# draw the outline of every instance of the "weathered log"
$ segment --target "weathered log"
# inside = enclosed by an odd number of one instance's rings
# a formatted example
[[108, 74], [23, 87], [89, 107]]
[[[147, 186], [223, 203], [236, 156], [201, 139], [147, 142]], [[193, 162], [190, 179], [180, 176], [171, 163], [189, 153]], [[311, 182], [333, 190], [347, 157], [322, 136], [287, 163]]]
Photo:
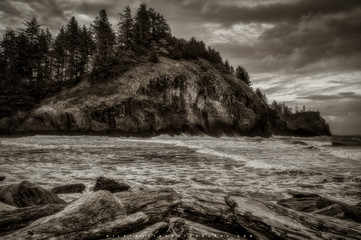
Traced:
[[51, 191], [52, 193], [57, 194], [74, 193], [82, 193], [86, 188], [86, 186], [85, 185], [80, 183], [81, 184], [71, 184], [54, 187]]
[[159, 236], [159, 239], [176, 239], [189, 240], [194, 239], [201, 240], [205, 239], [210, 240], [229, 239], [227, 240], [240, 239], [242, 236], [236, 236], [229, 233], [218, 230], [198, 223], [187, 220], [182, 218], [175, 217], [169, 219], [169, 225], [168, 236]]
[[24, 181], [18, 184], [12, 184], [5, 186], [0, 189], [0, 201], [7, 204], [18, 207], [24, 207], [36, 205], [53, 204], [61, 204], [66, 203], [55, 195], [41, 187], [31, 183], [27, 181]]
[[230, 207], [226, 202], [225, 199], [227, 195], [216, 195], [212, 193], [200, 192], [196, 191], [194, 192], [189, 192], [187, 195], [183, 196], [182, 202], [176, 209], [177, 215], [183, 218], [209, 226], [219, 230], [231, 233], [242, 236], [245, 235], [250, 235], [249, 232], [236, 222], [234, 220], [233, 211]]
[[[308, 193], [300, 193], [294, 192], [292, 198], [280, 200], [277, 203], [285, 207], [290, 208], [294, 210], [305, 212], [313, 212], [319, 214], [330, 216], [342, 219], [346, 219], [357, 222], [361, 223], [361, 207], [351, 205], [337, 201], [328, 199], [320, 196], [316, 194]], [[326, 208], [331, 206], [336, 205], [332, 208]], [[319, 211], [323, 209], [325, 211]]]
[[172, 189], [166, 188], [160, 189], [133, 189], [132, 191], [120, 192], [114, 194], [123, 204], [128, 214], [140, 211], [144, 213], [148, 216], [150, 224], [162, 221], [180, 202], [181, 196]]
[[[117, 229], [118, 225], [116, 224], [123, 224], [122, 219], [127, 214], [120, 200], [108, 191], [100, 191], [86, 194], [76, 201], [67, 206], [64, 210], [53, 215], [38, 219], [27, 227], [7, 236], [17, 239], [48, 239], [54, 237], [58, 239], [83, 239], [83, 234], [90, 237], [91, 233], [98, 234], [105, 234], [102, 230], [103, 227], [107, 230]], [[147, 220], [144, 214], [139, 215], [139, 214], [126, 219], [126, 221], [130, 222], [130, 225], [136, 222], [143, 222]], [[110, 222], [114, 222], [115, 226]]]
[[12, 210], [17, 209], [17, 207], [3, 203], [4, 202], [0, 202], [0, 211]]
[[102, 190], [107, 190], [113, 193], [118, 192], [120, 192], [128, 190], [131, 187], [127, 184], [118, 182], [113, 179], [111, 179], [103, 177], [98, 177], [96, 180], [96, 182], [93, 190], [95, 191]]
[[114, 238], [105, 238], [108, 239], [113, 239], [132, 240], [134, 239], [139, 240], [149, 240], [154, 239], [158, 236], [163, 236], [163, 232], [166, 232], [168, 229], [168, 223], [166, 222], [158, 222], [140, 231], [126, 235], [121, 236], [123, 235], [114, 236]]
[[64, 209], [66, 205], [62, 204], [50, 204], [46, 205], [40, 205], [32, 206], [21, 208], [17, 208], [10, 210], [0, 211], [0, 236], [6, 235], [16, 231], [17, 230], [25, 227], [34, 221], [40, 218], [54, 214]]
[[301, 212], [298, 212], [273, 203], [260, 201], [242, 197], [228, 197], [227, 201], [234, 211], [235, 219], [238, 223], [244, 227], [258, 239], [336, 239], [361, 239], [361, 225], [357, 223], [347, 221], [320, 215]]

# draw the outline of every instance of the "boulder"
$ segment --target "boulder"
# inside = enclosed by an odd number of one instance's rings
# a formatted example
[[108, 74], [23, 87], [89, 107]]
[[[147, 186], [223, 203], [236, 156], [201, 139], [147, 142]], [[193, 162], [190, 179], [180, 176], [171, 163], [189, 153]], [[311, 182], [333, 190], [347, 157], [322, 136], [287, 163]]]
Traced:
[[0, 211], [0, 236], [6, 235], [16, 231], [17, 230], [25, 227], [36, 220], [40, 218], [54, 214], [64, 209], [66, 205], [62, 204], [49, 204], [47, 205], [38, 205], [21, 208], [17, 208], [5, 210]]
[[24, 207], [36, 205], [53, 204], [61, 204], [66, 203], [55, 195], [41, 187], [31, 183], [27, 181], [23, 181], [23, 182], [2, 187], [0, 190], [0, 201], [7, 204], [18, 207]]
[[317, 239], [361, 239], [361, 225], [357, 223], [352, 222], [326, 216], [295, 211], [273, 203], [256, 200], [244, 197], [229, 197], [227, 201], [234, 211], [234, 217], [236, 222], [245, 228], [257, 239], [275, 239], [284, 240]]
[[87, 187], [83, 184], [68, 184], [66, 185], [58, 186], [51, 189], [51, 192], [55, 194], [75, 193], [82, 193], [86, 188]]
[[50, 216], [39, 219], [31, 224], [27, 227], [7, 236], [8, 238], [23, 239], [48, 239], [52, 238], [61, 239], [97, 239], [102, 238], [116, 234], [123, 234], [140, 229], [148, 219], [146, 215], [140, 212], [127, 216], [126, 211], [121, 201], [108, 191], [99, 191], [87, 194], [69, 205], [62, 211]]
[[107, 190], [113, 193], [118, 192], [125, 191], [129, 189], [131, 187], [127, 184], [118, 182], [113, 179], [102, 177], [98, 177], [96, 180], [95, 186], [94, 187], [94, 191], [103, 190]]
[[134, 189], [131, 191], [123, 192], [119, 192], [114, 194], [123, 204], [128, 213], [132, 213], [140, 211], [144, 213], [149, 217], [149, 224], [154, 223], [161, 221], [173, 211], [176, 206], [180, 203], [181, 196], [172, 189], [166, 188], [160, 189]]
[[6, 180], [4, 179], [7, 177], [3, 176], [0, 176], [0, 181]]

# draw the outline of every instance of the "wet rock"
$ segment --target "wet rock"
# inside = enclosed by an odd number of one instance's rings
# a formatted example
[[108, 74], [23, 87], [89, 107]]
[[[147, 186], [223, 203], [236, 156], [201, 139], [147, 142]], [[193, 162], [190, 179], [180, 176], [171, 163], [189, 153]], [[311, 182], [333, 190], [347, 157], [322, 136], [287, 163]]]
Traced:
[[98, 177], [96, 180], [95, 186], [94, 187], [94, 191], [103, 190], [107, 190], [113, 193], [118, 192], [125, 191], [129, 189], [131, 187], [127, 184], [118, 182], [113, 179], [102, 177]]
[[119, 192], [114, 194], [123, 204], [128, 213], [132, 213], [140, 211], [144, 213], [148, 216], [150, 224], [155, 223], [161, 221], [173, 211], [176, 206], [180, 204], [181, 196], [172, 189], [166, 188], [160, 189], [134, 189], [130, 191], [124, 192]]
[[0, 181], [6, 180], [4, 179], [7, 177], [3, 176], [0, 176]]
[[298, 145], [302, 145], [307, 146], [308, 144], [302, 141], [292, 141], [291, 144]]
[[250, 234], [241, 226], [233, 221], [233, 212], [231, 208], [226, 201], [226, 195], [215, 195], [211, 193], [194, 191], [186, 195], [184, 195], [181, 204], [177, 207], [175, 211], [177, 216], [196, 222], [200, 223], [204, 225], [209, 226], [216, 229], [234, 234], [243, 236]]
[[361, 146], [361, 137], [334, 137], [332, 141], [332, 145], [335, 146]]
[[0, 201], [7, 204], [18, 207], [24, 207], [36, 205], [53, 204], [61, 204], [65, 202], [55, 195], [41, 187], [31, 183], [27, 181], [23, 181], [23, 182], [2, 187], [0, 190]]
[[322, 215], [329, 216], [337, 218], [344, 219], [345, 217], [345, 212], [344, 212], [342, 207], [338, 204], [333, 204], [333, 205], [323, 208], [319, 210], [314, 211], [313, 213]]
[[87, 194], [69, 205], [62, 211], [50, 216], [39, 219], [27, 227], [6, 237], [18, 239], [48, 239], [52, 238], [61, 239], [97, 239], [114, 234], [122, 234], [133, 231], [140, 228], [149, 220], [145, 214], [140, 212], [130, 215], [126, 215], [126, 211], [120, 200], [108, 191], [100, 191]]
[[50, 191], [55, 194], [74, 193], [82, 193], [85, 189], [86, 188], [84, 184], [69, 184], [55, 187]]
[[234, 212], [235, 221], [240, 225], [247, 229], [256, 239], [283, 239], [287, 240], [298, 239], [296, 240], [305, 239], [360, 239], [361, 235], [360, 224], [326, 216], [295, 211], [273, 203], [241, 197], [229, 197], [227, 201], [232, 208]]
[[64, 209], [66, 205], [62, 204], [49, 204], [47, 205], [38, 205], [21, 208], [17, 208], [13, 207], [15, 209], [1, 210], [0, 213], [0, 237], [11, 233], [17, 230], [25, 227], [36, 220], [40, 218], [54, 214]]
[[[240, 238], [229, 233], [218, 230], [201, 224], [184, 219], [176, 217], [169, 219], [169, 227], [168, 234], [158, 238], [161, 239], [180, 239], [184, 240], [197, 239], [201, 240], [204, 239], [227, 239], [229, 240], [238, 239]], [[248, 238], [251, 239], [253, 238]]]
[[330, 133], [329, 127], [325, 120], [322, 118], [318, 112], [313, 112], [309, 111], [307, 112], [301, 112], [293, 114], [292, 114], [286, 119], [285, 119], [287, 123], [287, 127], [293, 131], [292, 135], [307, 136], [331, 136], [331, 131]]

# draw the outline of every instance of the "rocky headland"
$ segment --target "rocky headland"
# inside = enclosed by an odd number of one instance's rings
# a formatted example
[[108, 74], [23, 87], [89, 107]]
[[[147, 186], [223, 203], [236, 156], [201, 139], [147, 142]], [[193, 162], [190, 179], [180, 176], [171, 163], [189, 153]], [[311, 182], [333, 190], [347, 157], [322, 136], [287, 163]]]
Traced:
[[163, 134], [178, 134], [185, 133], [193, 135], [204, 134], [215, 136], [227, 135], [232, 136], [262, 136], [267, 137], [273, 134], [282, 135], [314, 136], [331, 134], [327, 124], [321, 116], [313, 112], [305, 112], [294, 114], [289, 119], [283, 119], [251, 88], [233, 75], [218, 68], [205, 59], [191, 60], [172, 60], [166, 56], [159, 58], [159, 63], [144, 62], [126, 72], [119, 77], [101, 83], [91, 83], [85, 80], [70, 88], [66, 88], [58, 93], [43, 100], [30, 111], [20, 111], [0, 119], [0, 133], [5, 134], [26, 134], [30, 133], [65, 134], [71, 133], [80, 134], [107, 134], [111, 133], [129, 136], [149, 136]]
[[[281, 200], [276, 203], [237, 195], [217, 194], [189, 189], [186, 193], [181, 194], [170, 188], [123, 187], [128, 185], [106, 178], [98, 178], [93, 190], [87, 190], [72, 201], [66, 202], [54, 193], [34, 184], [25, 181], [18, 184], [12, 184], [0, 187], [0, 235], [2, 239], [181, 239], [336, 239], [361, 239], [361, 208], [357, 205], [351, 205], [331, 200], [315, 194], [295, 192], [290, 194], [294, 197]], [[73, 192], [74, 184], [61, 186], [64, 192]]]

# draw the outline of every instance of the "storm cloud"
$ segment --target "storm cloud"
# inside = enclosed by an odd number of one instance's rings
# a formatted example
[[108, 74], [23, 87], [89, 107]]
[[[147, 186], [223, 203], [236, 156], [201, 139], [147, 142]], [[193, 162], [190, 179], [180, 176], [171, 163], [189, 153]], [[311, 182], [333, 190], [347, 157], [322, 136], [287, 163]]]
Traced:
[[234, 67], [241, 65], [247, 68], [254, 88], [259, 88], [266, 93], [270, 101], [275, 100], [285, 103], [293, 107], [297, 104], [306, 105], [306, 109], [317, 110], [330, 122], [331, 130], [339, 134], [345, 133], [361, 134], [361, 124], [355, 124], [361, 115], [361, 1], [356, 0], [221, 0], [109, 0], [105, 1], [91, 0], [1, 0], [0, 5], [0, 32], [4, 32], [6, 28], [15, 28], [23, 27], [23, 21], [36, 17], [41, 25], [49, 28], [55, 35], [61, 26], [65, 25], [71, 16], [75, 16], [81, 24], [91, 24], [100, 9], [106, 9], [115, 29], [121, 11], [128, 5], [135, 11], [142, 2], [162, 13], [168, 21], [175, 36], [187, 39], [193, 36], [220, 51], [224, 59], [228, 59]]

